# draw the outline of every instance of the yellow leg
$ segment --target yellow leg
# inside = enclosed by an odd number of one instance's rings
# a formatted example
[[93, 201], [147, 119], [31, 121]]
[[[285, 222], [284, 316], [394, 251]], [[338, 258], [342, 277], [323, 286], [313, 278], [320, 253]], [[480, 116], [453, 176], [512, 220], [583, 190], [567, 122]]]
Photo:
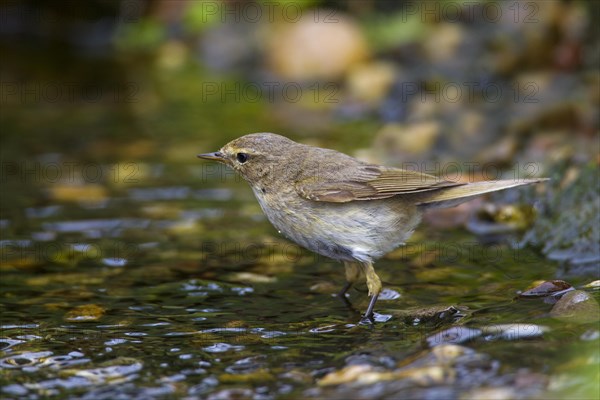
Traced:
[[372, 263], [368, 262], [360, 263], [344, 262], [347, 283], [340, 293], [339, 295], [343, 297], [349, 288], [356, 282], [365, 276], [369, 293], [371, 297], [370, 303], [364, 316], [364, 318], [371, 320], [373, 319], [373, 310], [378, 297], [382, 290], [382, 285], [381, 280], [374, 270]]
[[349, 282], [354, 283], [358, 281], [362, 276], [362, 269], [360, 265], [356, 263], [350, 262], [344, 262], [346, 279]]
[[361, 265], [364, 273], [366, 277], [367, 285], [371, 299], [368, 307], [364, 317], [372, 320], [374, 306], [376, 302], [378, 297], [382, 290], [382, 285], [381, 280], [374, 270], [372, 263], [368, 262], [369, 263], [362, 263]]
[[352, 286], [355, 283], [362, 277], [363, 273], [361, 266], [357, 263], [349, 262], [344, 261], [345, 272], [347, 283], [339, 294], [340, 297], [344, 297], [346, 293]]
[[367, 284], [370, 296], [378, 296], [382, 289], [382, 285], [381, 281], [379, 277], [376, 273], [372, 264], [373, 263], [363, 263], [361, 264], [364, 273], [366, 277]]

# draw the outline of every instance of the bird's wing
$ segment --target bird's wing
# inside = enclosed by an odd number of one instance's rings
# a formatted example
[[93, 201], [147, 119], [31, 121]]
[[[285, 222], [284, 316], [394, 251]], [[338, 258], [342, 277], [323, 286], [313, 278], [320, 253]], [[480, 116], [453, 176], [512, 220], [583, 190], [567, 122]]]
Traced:
[[414, 171], [385, 167], [368, 164], [353, 165], [340, 173], [327, 176], [311, 176], [300, 180], [295, 183], [295, 188], [298, 194], [306, 199], [316, 201], [341, 203], [360, 200], [368, 200], [383, 199], [398, 195], [420, 193], [438, 189], [462, 185], [461, 183], [446, 181], [434, 176]]

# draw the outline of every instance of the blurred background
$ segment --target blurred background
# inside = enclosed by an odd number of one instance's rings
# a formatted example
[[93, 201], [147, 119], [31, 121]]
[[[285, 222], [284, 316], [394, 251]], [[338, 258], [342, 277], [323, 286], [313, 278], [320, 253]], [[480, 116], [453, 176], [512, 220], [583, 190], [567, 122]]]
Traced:
[[[286, 299], [333, 292], [342, 270], [327, 259], [314, 262], [310, 255], [280, 239], [264, 218], [246, 185], [230, 171], [198, 161], [194, 154], [216, 150], [235, 137], [254, 132], [275, 132], [304, 143], [333, 148], [371, 162], [412, 169], [464, 181], [505, 178], [550, 177], [553, 181], [535, 188], [498, 194], [489, 203], [481, 200], [429, 215], [414, 240], [428, 238], [461, 241], [475, 233], [479, 244], [493, 244], [534, 253], [530, 275], [514, 259], [479, 282], [465, 283], [452, 268], [436, 275], [383, 276], [388, 283], [423, 279], [436, 285], [420, 289], [422, 303], [465, 303], [456, 292], [438, 300], [436, 284], [474, 285], [514, 294], [537, 280], [574, 279], [572, 289], [600, 277], [599, 115], [600, 91], [600, 1], [287, 1], [198, 1], [194, 0], [52, 1], [1, 0], [0, 5], [0, 153], [3, 335], [14, 341], [3, 351], [9, 366], [20, 346], [27, 346], [29, 367], [54, 361], [27, 338], [26, 324], [55, 329], [83, 321], [96, 331], [111, 324], [135, 326], [156, 339], [163, 335], [135, 324], [139, 312], [156, 324], [158, 298], [196, 296], [211, 305], [195, 311], [194, 318], [218, 318], [213, 327], [243, 328], [253, 324], [217, 314], [216, 300], [242, 308], [222, 293], [278, 292]], [[41, 394], [39, 385], [60, 392], [44, 374], [25, 376], [19, 367], [6, 377], [4, 392], [13, 396]], [[240, 383], [232, 372], [215, 383], [198, 371], [199, 378], [168, 393], [203, 395]], [[314, 378], [325, 375], [314, 366], [290, 378], [289, 389], [267, 384], [271, 395], [289, 393], [323, 396], [328, 392], [304, 392]], [[109, 340], [89, 341], [90, 348], [103, 353], [91, 362], [95, 368], [109, 358], [106, 341], [122, 339], [119, 332]], [[263, 361], [254, 361], [250, 381], [271, 382]], [[101, 390], [95, 383], [61, 382], [72, 391]], [[547, 389], [549, 377], [542, 374], [521, 377]], [[198, 341], [210, 352], [225, 339], [212, 337]], [[116, 374], [138, 373], [136, 362], [124, 362]], [[406, 261], [422, 251], [413, 249], [389, 259]], [[87, 351], [70, 349], [77, 354], [69, 356], [73, 363], [88, 356]], [[259, 320], [270, 304], [255, 303]], [[187, 354], [176, 345], [164, 352], [179, 356]], [[266, 288], [280, 274], [282, 289]], [[593, 303], [584, 313], [597, 316], [599, 304]], [[568, 383], [559, 380], [554, 390], [572, 390]], [[120, 386], [123, 393], [154, 394]], [[290, 264], [300, 264], [306, 270], [300, 277]], [[325, 271], [325, 282], [308, 290]], [[272, 243], [287, 247], [289, 253], [279, 253]], [[305, 294], [290, 294], [304, 284]], [[328, 295], [322, 313], [332, 308]], [[190, 320], [181, 316], [180, 324], [188, 328]], [[597, 327], [587, 334], [597, 341]], [[413, 268], [430, 265], [421, 259]], [[574, 368], [589, 365], [578, 359]], [[163, 387], [175, 383], [163, 377]], [[305, 320], [321, 321], [309, 313]]]
[[181, 160], [177, 149], [217, 146], [246, 132], [277, 131], [303, 141], [324, 143], [350, 151], [377, 150], [365, 157], [397, 160], [444, 158], [446, 153], [474, 161], [498, 161], [511, 163], [519, 152], [534, 162], [560, 157], [566, 144], [581, 159], [590, 157], [590, 145], [597, 135], [598, 77], [597, 2], [477, 2], [467, 5], [455, 2], [428, 2], [330, 1], [284, 2], [152, 1], [131, 0], [120, 2], [2, 2], [2, 53], [3, 159], [18, 159], [13, 150], [33, 156], [51, 152], [88, 157], [147, 159], [158, 156]]
[[[369, 161], [428, 172], [453, 180], [471, 180], [551, 176], [553, 189], [543, 206], [547, 216], [566, 220], [548, 222], [527, 238], [558, 258], [582, 258], [564, 253], [580, 241], [557, 232], [593, 232], [593, 240], [576, 248], [579, 255], [597, 251], [598, 230], [580, 224], [598, 221], [597, 187], [599, 154], [598, 124], [600, 95], [598, 22], [599, 2], [554, 1], [502, 2], [476, 2], [306, 1], [250, 2], [129, 0], [125, 1], [57, 2], [2, 1], [1, 64], [2, 183], [5, 188], [0, 205], [4, 223], [26, 220], [22, 207], [58, 200], [103, 200], [139, 185], [216, 185], [215, 179], [234, 182], [235, 176], [196, 161], [193, 154], [216, 150], [230, 140], [250, 132], [277, 132], [302, 142], [340, 150]], [[555, 198], [558, 192], [579, 180], [562, 201]], [[460, 210], [444, 214], [452, 224]], [[568, 197], [572, 192], [586, 189], [590, 193]]]

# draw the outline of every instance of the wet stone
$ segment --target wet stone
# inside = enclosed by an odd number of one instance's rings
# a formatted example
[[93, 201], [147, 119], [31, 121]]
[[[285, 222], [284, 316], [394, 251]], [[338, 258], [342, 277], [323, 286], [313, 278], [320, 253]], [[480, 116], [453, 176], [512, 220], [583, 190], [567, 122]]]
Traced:
[[78, 306], [69, 311], [65, 316], [65, 320], [72, 322], [83, 322], [94, 321], [98, 320], [103, 316], [105, 312], [104, 308], [95, 304], [88, 304], [84, 305]]
[[556, 318], [570, 322], [581, 323], [590, 323], [600, 320], [600, 307], [598, 303], [591, 295], [584, 291], [578, 290], [574, 290], [564, 295], [554, 306], [550, 312], [550, 315]]
[[221, 374], [219, 377], [219, 381], [225, 383], [245, 383], [262, 382], [266, 382], [275, 380], [275, 377], [271, 373], [264, 369], [259, 369], [251, 372], [230, 374]]
[[430, 307], [425, 307], [402, 310], [395, 310], [394, 315], [402, 319], [407, 323], [414, 325], [425, 323], [438, 323], [444, 321], [455, 321], [461, 318], [463, 315], [457, 307], [453, 306], [434, 306]]
[[525, 229], [531, 224], [534, 214], [531, 206], [525, 206], [519, 207], [511, 205], [502, 206], [502, 207], [488, 204], [477, 214], [467, 222], [466, 227], [475, 234], [480, 235], [492, 235], [505, 234]]
[[567, 292], [574, 289], [570, 284], [564, 281], [560, 280], [554, 280], [550, 281], [545, 281], [539, 284], [534, 287], [523, 292], [519, 294], [519, 297], [530, 298], [535, 297], [539, 297], [554, 296], [559, 297], [563, 295]]
[[[499, 365], [487, 356], [465, 347], [451, 344], [444, 344], [418, 354], [414, 357], [403, 361], [395, 368], [386, 368], [365, 364], [350, 365], [339, 370], [330, 372], [317, 382], [319, 387], [326, 388], [337, 385], [337, 397], [342, 398], [348, 390], [367, 390], [361, 388], [367, 386], [374, 391], [391, 389], [400, 383], [404, 389], [415, 387], [427, 387], [441, 385], [450, 385], [477, 379], [480, 383], [490, 379], [497, 374]], [[319, 392], [320, 397], [329, 397], [323, 392]], [[336, 397], [331, 393], [327, 392], [330, 397]]]

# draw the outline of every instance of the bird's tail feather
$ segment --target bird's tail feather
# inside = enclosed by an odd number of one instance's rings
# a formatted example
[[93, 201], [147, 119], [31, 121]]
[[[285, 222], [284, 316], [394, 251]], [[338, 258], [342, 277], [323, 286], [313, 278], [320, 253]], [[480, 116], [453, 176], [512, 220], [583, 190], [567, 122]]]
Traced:
[[470, 200], [475, 197], [483, 194], [525, 185], [546, 181], [549, 178], [540, 178], [536, 179], [505, 180], [491, 181], [487, 181], [475, 182], [449, 188], [437, 190], [423, 195], [417, 205], [423, 209], [448, 207], [452, 207]]

